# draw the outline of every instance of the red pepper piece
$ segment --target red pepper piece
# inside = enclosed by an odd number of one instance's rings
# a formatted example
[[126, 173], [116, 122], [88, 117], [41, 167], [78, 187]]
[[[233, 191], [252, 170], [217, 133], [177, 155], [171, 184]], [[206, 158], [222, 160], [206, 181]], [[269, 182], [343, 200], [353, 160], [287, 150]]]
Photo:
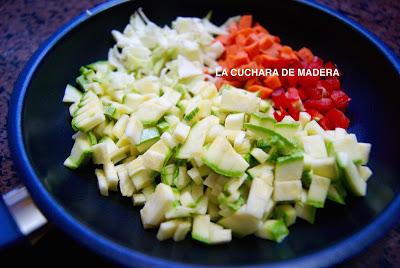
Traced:
[[330, 96], [334, 103], [334, 105], [337, 109], [344, 110], [346, 109], [351, 99], [345, 92], [341, 91], [333, 91]]
[[317, 121], [318, 121], [324, 117], [321, 113], [314, 109], [306, 109], [306, 111], [309, 115], [310, 113], [311, 118]]
[[314, 100], [310, 99], [306, 101], [305, 101], [304, 105], [306, 109], [314, 109], [322, 113], [328, 112], [330, 110], [335, 107], [334, 106], [333, 101], [329, 98], [322, 98], [318, 100]]
[[348, 128], [350, 121], [343, 112], [337, 109], [333, 108], [326, 114], [326, 116], [332, 124], [332, 128], [336, 128], [338, 127], [346, 129]]
[[278, 122], [282, 121], [283, 118], [287, 115], [288, 115], [286, 111], [284, 110], [278, 110], [274, 112], [274, 117]]
[[278, 89], [274, 91], [271, 96], [272, 96], [272, 99], [276, 107], [280, 107], [285, 108], [289, 107], [290, 103], [290, 102], [287, 98], [283, 89]]
[[331, 92], [335, 90], [340, 90], [341, 87], [339, 79], [336, 77], [328, 77], [324, 80], [321, 80], [320, 83], [323, 87], [327, 89], [327, 91]]
[[331, 122], [327, 117], [324, 117], [318, 121], [319, 125], [325, 130], [327, 130], [334, 129], [334, 128]]

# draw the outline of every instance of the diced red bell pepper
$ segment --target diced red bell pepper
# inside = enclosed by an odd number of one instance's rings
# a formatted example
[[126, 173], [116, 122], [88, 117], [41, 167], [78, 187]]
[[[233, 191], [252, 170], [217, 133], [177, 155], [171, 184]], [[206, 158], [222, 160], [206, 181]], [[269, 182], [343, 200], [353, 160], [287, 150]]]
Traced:
[[310, 113], [311, 118], [317, 121], [318, 121], [324, 117], [321, 113], [314, 109], [306, 109], [306, 111], [309, 115]]
[[332, 108], [326, 115], [327, 119], [328, 118], [332, 125], [332, 128], [336, 128], [338, 127], [346, 129], [348, 128], [350, 121], [343, 112], [335, 108]]
[[[302, 76], [301, 78], [300, 76], [299, 82], [302, 87], [314, 87], [320, 79], [320, 77], [318, 76]], [[314, 56], [313, 60], [311, 63], [307, 64], [308, 63], [303, 63], [303, 67], [305, 68], [312, 69], [318, 69], [322, 68], [323, 64], [323, 61], [319, 58], [315, 56]]]
[[328, 77], [324, 80], [321, 80], [320, 83], [323, 87], [327, 89], [328, 92], [331, 92], [335, 90], [340, 90], [341, 87], [339, 79], [336, 77]]
[[286, 108], [289, 107], [290, 103], [290, 102], [287, 98], [284, 90], [282, 89], [278, 89], [274, 91], [271, 96], [275, 106], [278, 107]]
[[299, 100], [300, 98], [298, 90], [295, 88], [291, 87], [290, 89], [289, 87], [286, 93], [286, 96], [290, 103], [292, 103]]
[[315, 87], [317, 83], [320, 79], [320, 77], [318, 76], [300, 76], [299, 79], [299, 83], [302, 88], [311, 88]]
[[341, 75], [339, 69], [338, 70], [337, 65], [330, 61], [329, 61], [325, 64], [324, 68], [326, 69], [330, 69], [332, 70], [337, 69], [339, 73], [339, 75]]
[[278, 110], [273, 112], [275, 113], [273, 114], [275, 119], [279, 122], [282, 121], [283, 118], [287, 115], [288, 115], [286, 111], [284, 110]]
[[296, 75], [292, 76], [290, 76], [282, 77], [280, 78], [282, 82], [283, 85], [287, 87], [297, 87], [298, 85], [298, 76]]
[[306, 109], [314, 109], [322, 113], [324, 113], [330, 110], [335, 107], [334, 106], [333, 101], [329, 98], [322, 98], [318, 100], [314, 100], [310, 99], [306, 101], [305, 101], [304, 105]]
[[[281, 76], [280, 77], [280, 81], [282, 85], [283, 88], [292, 87], [296, 87], [296, 83], [294, 80], [294, 84], [293, 81], [287, 79], [292, 77], [290, 76], [283, 75]], [[290, 84], [292, 84], [293, 82], [293, 85]]]
[[307, 99], [307, 96], [305, 92], [303, 91], [305, 90], [300, 90], [302, 89], [298, 90], [298, 93], [301, 100], [303, 101]]
[[293, 119], [297, 121], [299, 120], [299, 116], [300, 110], [295, 107], [294, 107], [293, 103], [292, 105], [287, 108], [289, 109], [287, 109], [289, 114]]
[[331, 122], [327, 117], [324, 117], [318, 121], [319, 125], [325, 130], [327, 130], [334, 129], [334, 128]]
[[334, 105], [337, 109], [344, 110], [346, 109], [351, 99], [345, 92], [340, 90], [341, 91], [333, 91], [330, 96], [333, 101]]
[[318, 100], [322, 98], [323, 96], [323, 90], [320, 86], [319, 88], [317, 85], [313, 87], [304, 87], [304, 93], [306, 94], [307, 98], [314, 100]]
[[322, 59], [316, 56], [315, 55], [311, 63], [308, 64], [308, 68], [313, 69], [318, 69], [322, 68], [324, 64]]

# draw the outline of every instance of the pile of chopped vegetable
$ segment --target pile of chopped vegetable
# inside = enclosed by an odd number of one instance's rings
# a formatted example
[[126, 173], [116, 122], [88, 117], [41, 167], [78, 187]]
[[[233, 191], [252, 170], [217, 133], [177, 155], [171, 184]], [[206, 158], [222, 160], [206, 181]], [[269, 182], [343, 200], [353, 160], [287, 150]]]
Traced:
[[[348, 97], [341, 87], [339, 77], [333, 76], [328, 77], [310, 76], [276, 76], [272, 75], [267, 77], [237, 76], [230, 76], [222, 78], [217, 84], [220, 85], [228, 83], [236, 87], [243, 88], [251, 92], [259, 92], [261, 99], [272, 98], [276, 110], [274, 114], [275, 120], [281, 121], [287, 114], [298, 121], [300, 111], [306, 111], [326, 130], [338, 127], [346, 129], [349, 125], [349, 120], [344, 113], [350, 101]], [[312, 69], [333, 69], [337, 67], [331, 62], [324, 63], [322, 59], [316, 56], [307, 48], [303, 48], [298, 51], [280, 43], [280, 38], [272, 35], [260, 24], [253, 25], [252, 15], [244, 15], [238, 22], [234, 22], [229, 25], [229, 33], [220, 35], [216, 39], [224, 45], [225, 51], [218, 63], [225, 69], [240, 68], [250, 68], [254, 69], [261, 68], [274, 68], [278, 69], [287, 68], [297, 69], [301, 68]]]
[[[280, 242], [289, 234], [289, 228], [299, 217], [313, 224], [317, 208], [323, 208], [327, 199], [345, 205], [347, 194], [362, 196], [366, 194], [366, 182], [373, 173], [367, 166], [371, 144], [359, 142], [354, 134], [349, 134], [343, 127], [330, 130], [320, 122], [324, 119], [338, 127], [336, 120], [348, 101], [329, 109], [318, 103], [325, 101], [325, 97], [318, 98], [311, 95], [316, 84], [329, 85], [330, 101], [341, 90], [337, 78], [310, 81], [301, 79], [289, 81], [276, 77], [268, 77], [263, 81], [252, 79], [234, 81], [216, 86], [220, 81], [207, 74], [218, 67], [218, 59], [221, 55], [220, 64], [229, 66], [262, 63], [315, 65], [322, 61], [303, 50], [296, 52], [279, 44], [279, 38], [270, 35], [261, 25], [252, 26], [251, 16], [234, 17], [221, 27], [214, 26], [208, 19], [178, 18], [170, 26], [160, 27], [150, 22], [139, 9], [122, 33], [113, 30], [116, 46], [109, 51], [108, 60], [93, 63], [81, 68], [76, 87], [67, 84], [63, 101], [70, 104], [74, 143], [71, 153], [63, 164], [70, 169], [76, 169], [91, 161], [94, 165], [100, 193], [105, 196], [117, 190], [121, 195], [132, 199], [133, 205], [143, 207], [140, 212], [144, 228], [158, 228], [157, 238], [161, 240], [172, 239], [180, 242], [190, 233], [193, 239], [208, 244], [227, 243], [235, 236], [240, 237], [252, 234], [264, 239]], [[297, 109], [303, 102], [307, 112]], [[319, 124], [313, 119], [320, 116]]]

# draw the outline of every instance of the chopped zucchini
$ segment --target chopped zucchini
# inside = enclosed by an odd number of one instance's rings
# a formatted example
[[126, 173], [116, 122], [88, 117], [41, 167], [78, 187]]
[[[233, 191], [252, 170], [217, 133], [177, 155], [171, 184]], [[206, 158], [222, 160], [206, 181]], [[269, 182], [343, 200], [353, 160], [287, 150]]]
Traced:
[[185, 125], [187, 124], [179, 123], [176, 127], [173, 133], [173, 136], [175, 140], [179, 143], [183, 144], [188, 136], [190, 131], [190, 126]]
[[252, 113], [250, 117], [249, 123], [255, 125], [272, 130], [274, 130], [276, 121], [274, 118], [262, 113]]
[[254, 178], [252, 182], [247, 201], [246, 208], [247, 213], [252, 215], [259, 219], [261, 219], [267, 207], [271, 197], [273, 191], [272, 187], [260, 178]]
[[275, 180], [278, 181], [282, 181], [297, 180], [301, 179], [302, 174], [303, 170], [303, 156], [301, 153], [298, 153], [288, 156], [281, 157], [277, 159], [275, 170]]
[[354, 195], [359, 196], [365, 196], [366, 194], [366, 190], [367, 186], [365, 180], [361, 177], [357, 168], [355, 164], [351, 161], [352, 159], [349, 155], [343, 152], [339, 152], [337, 155], [337, 161], [340, 171], [341, 169], [341, 174], [343, 174], [343, 178], [347, 187]]
[[245, 116], [245, 114], [243, 113], [238, 113], [236, 114], [231, 114], [226, 117], [225, 122], [225, 129], [236, 130], [242, 130], [244, 122]]
[[142, 221], [144, 228], [153, 228], [158, 226], [165, 218], [165, 212], [169, 210], [172, 206], [172, 205], [175, 200], [175, 196], [173, 192], [171, 187], [162, 183], [159, 183], [156, 188], [154, 194], [151, 195], [150, 199], [146, 202], [144, 207], [140, 211]]
[[160, 172], [162, 169], [171, 152], [170, 148], [165, 144], [163, 140], [159, 140], [148, 149], [142, 156], [143, 161], [146, 168], [156, 171]]
[[62, 101], [66, 103], [75, 103], [79, 102], [82, 97], [82, 92], [77, 89], [74, 87], [68, 84], [65, 89], [65, 94], [64, 92], [63, 100]]
[[218, 119], [214, 116], [208, 116], [197, 123], [191, 128], [190, 132], [183, 145], [179, 150], [176, 156], [179, 159], [188, 159], [201, 152], [205, 141], [207, 132], [210, 128], [218, 123]]
[[71, 169], [76, 169], [80, 167], [88, 162], [92, 155], [93, 149], [90, 141], [87, 134], [81, 133], [76, 137], [70, 156], [63, 162], [65, 166]]
[[300, 180], [290, 180], [288, 181], [276, 181], [275, 180], [273, 197], [274, 201], [295, 201], [300, 200], [301, 197], [302, 185]]
[[296, 210], [292, 205], [284, 204], [283, 205], [279, 205], [275, 207], [275, 212], [274, 212], [277, 219], [282, 219], [286, 226], [290, 226], [294, 224], [296, 221]]
[[278, 243], [282, 242], [285, 237], [289, 234], [289, 231], [282, 220], [267, 220], [266, 222], [261, 225], [256, 234], [258, 237], [271, 240], [276, 242]]
[[327, 178], [315, 175], [312, 175], [312, 178], [307, 198], [307, 204], [313, 206], [317, 208], [323, 208], [324, 206], [325, 200], [327, 196], [329, 188], [331, 182], [329, 178]]
[[141, 133], [140, 138], [136, 144], [136, 147], [139, 152], [144, 152], [160, 139], [160, 135], [158, 130], [156, 127], [153, 127], [149, 128], [145, 128]]
[[226, 228], [231, 229], [234, 235], [238, 237], [243, 237], [253, 233], [257, 231], [259, 223], [260, 222], [258, 218], [248, 213], [245, 206], [242, 207], [242, 208], [238, 210], [233, 214], [231, 216], [225, 217], [218, 221], [218, 223]]
[[243, 174], [249, 165], [243, 158], [242, 156], [235, 152], [230, 143], [222, 136], [218, 136], [213, 142], [205, 151], [202, 159], [205, 164], [212, 169], [217, 173], [229, 177], [234, 177], [243, 175]]
[[239, 89], [233, 88], [229, 90], [222, 90], [221, 107], [222, 109], [229, 112], [236, 112], [253, 113], [258, 111], [259, 105], [261, 99], [253, 94], [247, 92]]
[[313, 135], [311, 136], [306, 136], [301, 138], [303, 146], [305, 153], [309, 154], [311, 157], [320, 158], [324, 158], [328, 157], [324, 141], [321, 135]]

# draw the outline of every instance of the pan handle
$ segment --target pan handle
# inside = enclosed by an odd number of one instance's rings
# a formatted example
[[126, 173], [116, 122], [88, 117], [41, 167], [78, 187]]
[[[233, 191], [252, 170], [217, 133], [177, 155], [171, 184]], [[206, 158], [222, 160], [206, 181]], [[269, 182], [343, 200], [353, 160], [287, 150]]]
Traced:
[[14, 244], [23, 240], [24, 238], [23, 234], [20, 231], [17, 225], [9, 211], [2, 197], [0, 197], [0, 250], [10, 246]]
[[11, 245], [21, 241], [27, 241], [34, 243], [40, 236], [44, 232], [38, 232], [46, 225], [47, 221], [46, 219], [35, 205], [25, 187], [21, 187], [16, 189], [15, 189], [0, 197], [0, 249], [11, 246]]

